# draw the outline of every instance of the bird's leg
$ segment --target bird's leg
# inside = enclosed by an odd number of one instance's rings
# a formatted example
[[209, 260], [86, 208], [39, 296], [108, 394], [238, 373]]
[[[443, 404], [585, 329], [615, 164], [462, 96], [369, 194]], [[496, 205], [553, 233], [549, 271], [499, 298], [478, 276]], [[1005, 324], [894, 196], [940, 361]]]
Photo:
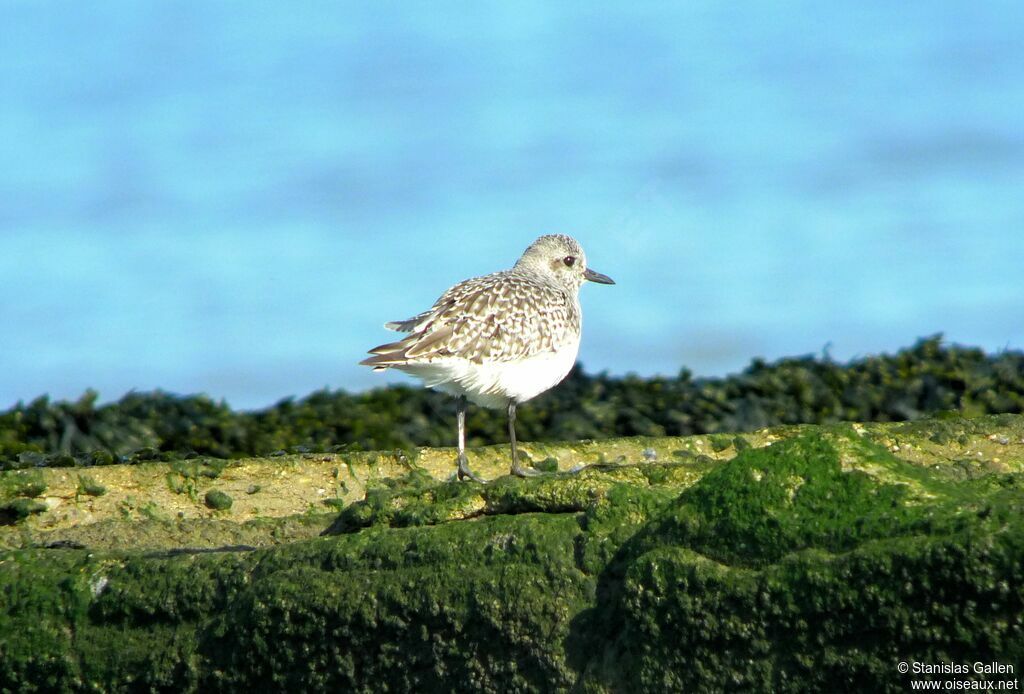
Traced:
[[456, 401], [457, 415], [458, 441], [458, 463], [457, 474], [459, 481], [468, 478], [477, 482], [483, 481], [478, 477], [469, 469], [467, 456], [465, 450], [465, 417], [468, 405], [466, 397], [463, 395], [458, 397]]
[[512, 455], [512, 459], [511, 474], [521, 477], [525, 477], [536, 476], [542, 473], [530, 467], [522, 467], [519, 462], [517, 447], [515, 428], [516, 410], [516, 403], [514, 399], [509, 401], [508, 409], [509, 431]]

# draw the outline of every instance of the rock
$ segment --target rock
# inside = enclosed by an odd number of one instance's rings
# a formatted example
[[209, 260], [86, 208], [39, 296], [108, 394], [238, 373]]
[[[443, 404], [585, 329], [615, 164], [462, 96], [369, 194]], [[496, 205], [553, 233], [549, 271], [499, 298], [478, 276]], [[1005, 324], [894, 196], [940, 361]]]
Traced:
[[207, 492], [204, 498], [206, 506], [215, 510], [225, 510], [230, 509], [233, 503], [232, 497], [222, 491], [214, 489]]
[[[245, 518], [235, 506], [214, 518], [107, 517], [104, 533], [35, 525], [46, 512], [20, 520], [19, 535], [56, 549], [25, 547], [0, 552], [0, 688], [235, 690], [482, 690], [487, 691], [906, 690], [909, 679], [895, 670], [898, 661], [1019, 663], [1024, 643], [1024, 446], [1016, 443], [1024, 433], [1024, 416], [985, 417], [909, 423], [787, 427], [740, 436], [716, 447], [706, 438], [621, 440], [531, 448], [533, 460], [554, 459], [563, 472], [525, 480], [502, 477], [486, 485], [438, 481], [448, 469], [424, 449], [403, 467], [382, 454], [303, 462], [289, 457], [225, 467], [216, 484], [248, 488], [233, 472], [263, 466], [254, 503], [295, 489], [270, 486], [277, 475], [344, 500], [341, 513]], [[506, 462], [496, 448], [470, 452], [482, 471]], [[115, 527], [136, 543], [116, 550], [100, 541]], [[999, 465], [968, 459], [965, 450], [999, 451]], [[98, 505], [121, 491], [103, 478], [108, 494], [87, 501]], [[323, 485], [319, 466], [326, 464], [338, 486]], [[349, 498], [340, 481], [364, 498]], [[435, 457], [450, 464], [450, 450]]]

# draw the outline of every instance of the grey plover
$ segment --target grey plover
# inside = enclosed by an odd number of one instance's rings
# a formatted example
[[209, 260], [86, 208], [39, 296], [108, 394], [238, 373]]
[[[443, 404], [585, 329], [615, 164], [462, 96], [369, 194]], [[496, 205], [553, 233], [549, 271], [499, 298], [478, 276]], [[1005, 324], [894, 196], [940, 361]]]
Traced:
[[516, 407], [560, 383], [573, 367], [579, 349], [582, 319], [579, 290], [585, 280], [614, 285], [613, 279], [588, 268], [585, 253], [577, 241], [567, 235], [544, 235], [530, 245], [511, 269], [463, 281], [446, 291], [430, 309], [406, 320], [387, 323], [386, 328], [410, 334], [400, 341], [384, 344], [368, 351], [372, 356], [359, 363], [381, 371], [392, 367], [420, 378], [425, 386], [436, 388], [457, 397], [458, 477], [481, 481], [469, 469], [465, 448], [465, 417], [468, 400], [487, 408], [507, 408], [512, 458], [511, 473], [520, 477], [538, 474], [535, 469], [520, 466], [515, 433]]

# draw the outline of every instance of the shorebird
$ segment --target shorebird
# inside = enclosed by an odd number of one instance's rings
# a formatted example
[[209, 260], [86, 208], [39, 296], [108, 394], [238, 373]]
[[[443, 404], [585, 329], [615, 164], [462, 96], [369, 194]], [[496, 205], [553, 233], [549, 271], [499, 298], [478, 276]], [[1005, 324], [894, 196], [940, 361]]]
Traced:
[[424, 385], [455, 395], [457, 405], [458, 479], [481, 480], [470, 470], [465, 450], [465, 416], [469, 401], [486, 408], [507, 409], [512, 458], [511, 474], [523, 477], [539, 474], [537, 470], [520, 465], [516, 442], [515, 423], [517, 406], [554, 387], [564, 379], [574, 365], [579, 348], [582, 318], [578, 292], [584, 281], [614, 285], [613, 279], [588, 268], [585, 253], [577, 241], [566, 235], [543, 235], [531, 244], [511, 269], [466, 280], [448, 289], [428, 310], [406, 320], [386, 323], [386, 328], [410, 334], [403, 339], [368, 350], [372, 356], [360, 362], [379, 371], [394, 368], [420, 378]]

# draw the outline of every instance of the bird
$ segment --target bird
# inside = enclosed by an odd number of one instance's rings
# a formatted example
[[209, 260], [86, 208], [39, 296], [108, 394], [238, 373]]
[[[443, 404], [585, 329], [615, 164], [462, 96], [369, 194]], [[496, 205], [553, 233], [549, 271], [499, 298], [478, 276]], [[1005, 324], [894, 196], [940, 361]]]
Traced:
[[564, 234], [547, 234], [530, 244], [512, 268], [465, 280], [445, 291], [429, 309], [405, 320], [385, 323], [387, 329], [409, 334], [401, 340], [383, 344], [368, 351], [371, 356], [359, 362], [378, 371], [396, 369], [421, 379], [423, 385], [453, 395], [456, 400], [458, 480], [483, 481], [469, 467], [465, 446], [465, 419], [469, 401], [486, 408], [506, 409], [512, 460], [510, 473], [521, 478], [541, 474], [536, 469], [519, 464], [515, 425], [517, 407], [559, 384], [573, 368], [579, 350], [582, 322], [579, 290], [585, 281], [609, 285], [616, 284], [610, 277], [590, 269], [583, 249], [576, 239]]

